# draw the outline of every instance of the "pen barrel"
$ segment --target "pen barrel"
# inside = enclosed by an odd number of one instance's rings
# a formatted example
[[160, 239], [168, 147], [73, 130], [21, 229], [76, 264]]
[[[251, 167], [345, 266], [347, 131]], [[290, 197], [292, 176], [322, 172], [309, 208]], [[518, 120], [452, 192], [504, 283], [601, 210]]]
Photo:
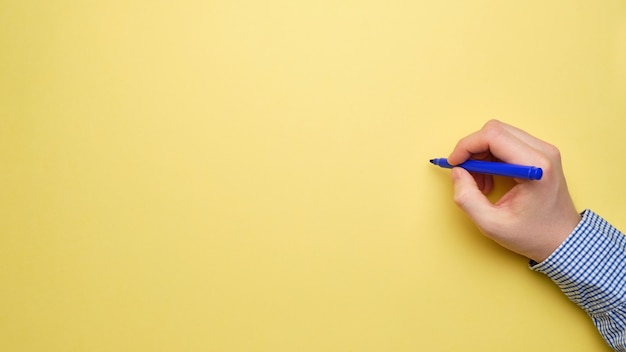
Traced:
[[495, 162], [472, 160], [467, 160], [467, 161], [457, 166], [461, 167], [467, 170], [467, 171], [486, 174], [532, 180], [540, 180], [542, 176], [542, 169], [537, 167], [514, 164]]

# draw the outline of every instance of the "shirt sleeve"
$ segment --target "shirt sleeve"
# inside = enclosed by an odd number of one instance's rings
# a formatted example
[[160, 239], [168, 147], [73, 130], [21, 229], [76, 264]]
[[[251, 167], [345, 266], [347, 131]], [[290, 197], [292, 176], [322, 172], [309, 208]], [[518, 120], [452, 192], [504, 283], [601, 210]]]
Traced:
[[586, 311], [607, 343], [616, 351], [626, 351], [626, 236], [598, 215], [590, 210], [585, 210], [582, 214], [582, 220], [571, 234], [547, 259], [540, 263], [531, 261], [530, 265], [531, 269], [545, 274], [555, 282], [569, 299]]

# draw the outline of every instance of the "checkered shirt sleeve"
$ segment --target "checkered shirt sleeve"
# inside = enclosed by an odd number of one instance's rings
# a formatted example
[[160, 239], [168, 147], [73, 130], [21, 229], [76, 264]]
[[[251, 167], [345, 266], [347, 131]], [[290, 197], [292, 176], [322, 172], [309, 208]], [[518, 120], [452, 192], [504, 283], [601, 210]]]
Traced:
[[626, 351], [626, 236], [598, 215], [590, 210], [585, 210], [581, 221], [567, 239], [547, 259], [540, 263], [531, 262], [530, 267], [534, 270], [545, 274], [553, 280], [567, 296], [571, 300], [587, 312], [603, 337], [612, 348], [617, 351]]

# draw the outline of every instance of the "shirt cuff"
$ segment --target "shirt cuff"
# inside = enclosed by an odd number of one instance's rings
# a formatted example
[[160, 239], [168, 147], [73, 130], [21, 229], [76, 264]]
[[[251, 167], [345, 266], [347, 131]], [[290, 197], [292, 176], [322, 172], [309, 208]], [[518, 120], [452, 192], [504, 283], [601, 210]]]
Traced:
[[591, 314], [598, 314], [624, 304], [626, 297], [626, 238], [623, 234], [594, 212], [588, 209], [582, 213], [582, 220], [564, 242], [545, 260], [539, 264], [531, 260], [530, 267], [531, 269], [545, 274], [556, 283], [569, 299]]

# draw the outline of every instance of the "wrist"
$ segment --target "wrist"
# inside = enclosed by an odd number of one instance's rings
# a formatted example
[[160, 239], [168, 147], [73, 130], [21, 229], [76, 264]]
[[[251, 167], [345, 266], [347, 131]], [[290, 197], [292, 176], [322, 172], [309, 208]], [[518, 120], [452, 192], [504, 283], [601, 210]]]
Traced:
[[557, 226], [557, 228], [549, 230], [552, 235], [545, 237], [545, 241], [530, 254], [528, 258], [537, 263], [540, 263], [544, 261], [554, 253], [571, 234], [582, 220], [582, 216], [579, 213], [575, 212], [569, 215], [561, 222]]

